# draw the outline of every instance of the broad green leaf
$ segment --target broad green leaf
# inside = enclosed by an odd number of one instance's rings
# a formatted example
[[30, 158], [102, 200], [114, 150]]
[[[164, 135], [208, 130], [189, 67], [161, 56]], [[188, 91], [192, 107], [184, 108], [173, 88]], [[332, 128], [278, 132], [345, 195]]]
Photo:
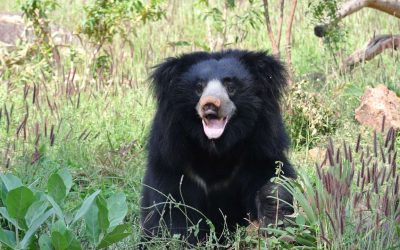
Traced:
[[7, 193], [11, 190], [16, 188], [22, 186], [22, 183], [19, 178], [11, 174], [7, 173], [8, 174], [0, 174], [0, 181], [1, 179], [0, 190], [1, 194], [0, 198], [5, 202]]
[[299, 214], [296, 218], [295, 221], [297, 225], [307, 225], [305, 224], [306, 222], [306, 221], [303, 215]]
[[49, 195], [53, 197], [55, 201], [59, 204], [61, 204], [61, 203], [66, 196], [67, 190], [67, 188], [63, 181], [62, 177], [57, 173], [53, 173], [50, 177], [48, 181], [48, 185], [47, 186]]
[[32, 236], [38, 229], [50, 216], [54, 214], [54, 209], [52, 208], [45, 213], [40, 216], [35, 220], [32, 223], [28, 230], [25, 234], [24, 237], [20, 243], [21, 247], [24, 249], [26, 248], [29, 243], [29, 241]]
[[54, 250], [53, 245], [52, 247], [51, 238], [46, 234], [44, 234], [40, 236], [39, 240], [39, 244], [40, 250]]
[[65, 168], [58, 170], [57, 173], [62, 179], [66, 188], [66, 194], [67, 196], [73, 184], [73, 180], [71, 175], [67, 169]]
[[0, 213], [2, 216], [2, 217], [6, 219], [16, 227], [19, 229], [21, 229], [21, 228], [16, 220], [9, 215], [6, 208], [4, 207], [0, 207]]
[[17, 248], [16, 247], [16, 240], [15, 233], [11, 231], [5, 230], [1, 228], [0, 229], [0, 242], [1, 242], [7, 246], [13, 249]]
[[5, 174], [0, 174], [0, 178], [3, 183], [7, 189], [9, 191], [18, 187], [22, 186], [22, 184], [21, 180], [17, 177], [9, 173]]
[[29, 227], [27, 228], [31, 227], [33, 222], [43, 214], [45, 213], [49, 205], [48, 201], [46, 200], [40, 200], [36, 201], [29, 207], [25, 216], [26, 225]]
[[62, 250], [67, 249], [68, 243], [66, 237], [61, 233], [57, 231], [51, 233], [51, 240], [52, 244], [56, 250]]
[[96, 245], [99, 241], [99, 236], [101, 232], [101, 229], [100, 229], [98, 217], [99, 217], [99, 211], [97, 206], [94, 202], [83, 218], [85, 218], [86, 229], [87, 233], [92, 240], [93, 244]]
[[101, 241], [97, 248], [98, 249], [104, 248], [110, 246], [110, 245], [120, 241], [131, 234], [128, 229], [130, 228], [130, 225], [128, 224], [123, 224], [116, 226], [111, 232], [106, 234]]
[[61, 208], [60, 207], [56, 202], [51, 196], [47, 195], [46, 197], [47, 199], [53, 207], [55, 211], [55, 213], [59, 218], [60, 220], [64, 221], [64, 215]]
[[109, 212], [107, 207], [107, 203], [105, 199], [100, 195], [98, 195], [96, 199], [96, 203], [98, 208], [98, 217], [99, 225], [102, 231], [106, 231], [109, 227], [110, 223], [108, 217]]
[[86, 197], [77, 213], [76, 214], [72, 223], [72, 224], [74, 223], [84, 216], [93, 203], [96, 197], [100, 192], [100, 190], [97, 190], [97, 191], [90, 195], [91, 196]]
[[24, 186], [20, 186], [20, 187], [14, 189], [8, 192], [6, 200], [6, 205], [9, 215], [17, 219], [24, 219], [24, 215], [25, 216], [27, 211], [30, 206], [35, 200], [35, 198], [33, 192], [28, 188]]
[[67, 228], [66, 227], [63, 221], [59, 220], [59, 221], [53, 224], [51, 231], [51, 240], [52, 244], [56, 250], [80, 250], [81, 248], [79, 241], [75, 238], [71, 231]]
[[110, 223], [109, 227], [113, 227], [118, 225], [122, 223], [128, 211], [125, 194], [123, 193], [116, 193], [107, 199], [108, 215], [108, 216]]
[[66, 231], [65, 235], [61, 237], [65, 237], [67, 241], [67, 243], [66, 248], [59, 249], [55, 248], [58, 250], [80, 250], [82, 249], [80, 243], [74, 236], [70, 230]]

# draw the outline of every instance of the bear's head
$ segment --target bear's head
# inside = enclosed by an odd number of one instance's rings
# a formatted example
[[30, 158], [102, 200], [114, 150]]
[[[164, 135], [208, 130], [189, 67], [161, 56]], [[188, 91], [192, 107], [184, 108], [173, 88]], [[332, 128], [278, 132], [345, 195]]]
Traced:
[[263, 52], [254, 52], [234, 50], [213, 53], [199, 52], [186, 54], [175, 58], [170, 58], [156, 67], [152, 75], [157, 97], [159, 114], [163, 115], [162, 119], [167, 129], [173, 125], [175, 129], [179, 128], [182, 136], [206, 149], [211, 152], [220, 153], [226, 152], [236, 146], [245, 144], [247, 138], [256, 136], [255, 126], [262, 127], [267, 130], [271, 130], [272, 125], [267, 120], [273, 121], [280, 120], [279, 98], [286, 83], [286, 72], [280, 62]]

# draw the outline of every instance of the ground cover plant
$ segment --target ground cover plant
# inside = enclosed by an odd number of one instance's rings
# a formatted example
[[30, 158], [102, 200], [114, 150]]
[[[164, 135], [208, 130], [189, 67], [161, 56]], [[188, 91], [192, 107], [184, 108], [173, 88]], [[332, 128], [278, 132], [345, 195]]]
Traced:
[[[116, 0], [112, 1], [0, 0], [0, 11], [24, 13], [25, 22], [33, 27], [34, 39], [17, 43], [11, 48], [0, 48], [0, 235], [1, 249], [91, 249], [105, 247], [112, 249], [136, 249], [140, 242], [139, 204], [149, 128], [155, 109], [155, 101], [148, 80], [151, 68], [165, 58], [185, 52], [234, 48], [256, 50], [272, 50], [264, 18], [264, 1], [164, 1]], [[399, 53], [387, 51], [374, 59], [349, 71], [342, 72], [339, 62], [370, 38], [376, 30], [386, 34], [398, 33], [399, 19], [366, 9], [341, 21], [330, 37], [320, 40], [313, 35], [313, 26], [324, 16], [330, 16], [341, 1], [298, 1], [294, 18], [291, 49], [292, 80], [282, 104], [286, 125], [293, 142], [288, 156], [300, 175], [296, 182], [286, 182], [284, 178], [273, 179], [288, 188], [295, 198], [295, 212], [282, 229], [280, 220], [269, 227], [239, 228], [234, 232], [225, 231], [226, 242], [220, 243], [213, 232], [201, 245], [185, 245], [177, 235], [165, 234], [147, 243], [149, 249], [189, 247], [200, 249], [217, 247], [235, 249], [395, 249], [400, 247], [399, 158], [400, 139], [398, 133], [385, 126], [383, 131], [374, 131], [354, 121], [354, 111], [366, 86], [386, 85], [399, 96], [400, 92]], [[62, 45], [56, 43], [48, 29], [53, 22], [75, 33], [73, 41]], [[279, 23], [280, 1], [269, 1], [271, 23]], [[319, 147], [323, 153], [319, 159], [312, 158], [308, 151]], [[112, 204], [122, 204], [117, 211]], [[272, 25], [273, 32], [277, 33], [277, 25]], [[291, 10], [284, 8], [285, 17]], [[286, 49], [280, 56], [284, 61]], [[190, 230], [197, 231], [194, 224]]]

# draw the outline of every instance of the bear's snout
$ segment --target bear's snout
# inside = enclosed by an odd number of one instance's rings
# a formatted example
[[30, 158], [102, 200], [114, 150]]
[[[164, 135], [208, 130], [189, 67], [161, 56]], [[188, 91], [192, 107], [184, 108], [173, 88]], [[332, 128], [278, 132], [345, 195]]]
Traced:
[[199, 102], [201, 109], [202, 116], [218, 116], [219, 109], [221, 105], [221, 103], [220, 99], [217, 98], [212, 96], [204, 96], [206, 97], [202, 97]]
[[201, 98], [199, 102], [202, 108], [204, 108], [209, 105], [211, 105], [218, 109], [219, 108], [221, 104], [221, 100], [219, 98], [212, 96], [205, 96]]

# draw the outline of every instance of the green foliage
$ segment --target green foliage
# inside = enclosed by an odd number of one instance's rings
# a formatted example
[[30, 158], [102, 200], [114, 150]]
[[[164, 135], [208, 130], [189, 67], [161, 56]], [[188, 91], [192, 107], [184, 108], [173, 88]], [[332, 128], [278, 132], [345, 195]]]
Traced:
[[321, 21], [327, 18], [335, 19], [336, 18], [336, 14], [338, 7], [338, 0], [326, 0], [322, 1], [313, 1], [308, 3], [308, 8], [311, 9], [312, 16], [318, 21]]
[[149, 21], [156, 21], [164, 17], [165, 13], [161, 7], [162, 0], [152, 0], [149, 4], [145, 4], [142, 0], [129, 0], [95, 0], [89, 5], [85, 7], [86, 17], [79, 29], [80, 32], [88, 36], [91, 42], [100, 45], [104, 44], [106, 42], [111, 43], [113, 40], [115, 35], [117, 34], [124, 38], [127, 38], [130, 32], [135, 32], [136, 25], [143, 24]]
[[73, 184], [71, 175], [66, 169], [62, 169], [52, 174], [49, 178], [47, 187], [49, 195], [53, 197], [53, 198], [58, 204], [62, 204], [62, 202], [64, 199], [68, 194]]
[[23, 12], [25, 17], [32, 23], [36, 37], [40, 40], [40, 43], [49, 46], [49, 34], [50, 36], [48, 14], [52, 11], [54, 11], [58, 5], [55, 0], [22, 0], [21, 7], [22, 12]]
[[299, 148], [305, 145], [312, 146], [325, 136], [330, 135], [335, 131], [339, 124], [338, 118], [338, 114], [331, 109], [330, 103], [325, 100], [323, 96], [315, 92], [309, 91], [309, 82], [305, 81], [300, 81], [293, 85], [288, 92], [285, 105], [285, 120], [289, 129], [288, 131], [295, 147]]
[[33, 192], [29, 189], [26, 187], [22, 186], [15, 189], [10, 190], [7, 194], [6, 199], [4, 202], [6, 205], [7, 210], [10, 216], [18, 221], [18, 224], [25, 228], [27, 227], [24, 225], [25, 213], [26, 215], [28, 209], [32, 204], [35, 200]]
[[0, 58], [1, 56], [0, 65], [4, 68], [0, 71], [4, 71], [0, 75], [0, 79], [23, 85], [28, 83], [31, 84], [34, 80], [38, 78], [38, 71], [41, 74], [46, 76], [51, 75], [55, 72], [54, 66], [60, 67], [59, 51], [53, 42], [51, 34], [48, 15], [58, 7], [56, 0], [20, 0], [19, 2], [21, 11], [27, 22], [27, 29], [26, 33], [27, 37], [17, 45], [15, 49], [5, 52], [0, 51]]
[[21, 3], [21, 9], [24, 15], [29, 21], [33, 28], [34, 33], [35, 37], [35, 44], [38, 50], [38, 56], [42, 56], [50, 63], [51, 58], [54, 52], [58, 54], [52, 40], [48, 17], [49, 13], [55, 10], [58, 5], [56, 0], [26, 0]]
[[68, 229], [63, 221], [59, 220], [51, 226], [51, 243], [55, 250], [65, 250], [69, 249], [74, 250], [80, 250], [81, 248], [80, 244], [69, 229]]
[[213, 38], [209, 37], [209, 49], [217, 49], [224, 48], [225, 46], [238, 44], [244, 41], [247, 37], [250, 30], [258, 30], [263, 22], [263, 16], [261, 11], [262, 9], [258, 2], [249, 0], [245, 5], [245, 8], [241, 9], [236, 6], [235, 1], [228, 0], [221, 2], [224, 4], [212, 3], [209, 1], [198, 1], [196, 7], [200, 9], [204, 9], [199, 16], [205, 21], [212, 31]]
[[109, 78], [109, 72], [113, 65], [115, 59], [112, 53], [109, 49], [104, 48], [104, 45], [111, 45], [116, 39], [120, 42], [124, 48], [126, 43], [131, 49], [135, 49], [135, 36], [137, 28], [149, 22], [158, 21], [165, 17], [165, 12], [162, 5], [163, 0], [153, 0], [146, 2], [139, 0], [94, 0], [84, 7], [85, 17], [82, 23], [77, 29], [79, 34], [83, 34], [91, 45], [95, 47], [94, 51], [90, 60], [90, 64], [91, 74], [96, 78], [101, 79], [105, 79]]
[[[65, 169], [60, 169], [52, 174], [48, 180], [46, 191], [36, 190], [30, 187], [24, 186], [18, 178], [10, 174], [0, 174], [2, 193], [1, 203], [6, 207], [0, 207], [0, 212], [2, 216], [2, 225], [7, 225], [5, 229], [0, 228], [0, 242], [6, 246], [15, 249], [26, 249], [33, 245], [39, 245], [41, 249], [53, 249], [57, 250], [76, 249], [82, 249], [80, 241], [76, 234], [76, 224], [80, 219], [85, 218], [86, 228], [85, 235], [90, 238], [92, 247], [99, 249], [104, 248], [120, 241], [131, 234], [129, 224], [123, 223], [128, 210], [124, 193], [111, 194], [108, 199], [103, 198], [99, 189], [85, 199], [75, 212], [74, 219], [71, 223], [68, 223], [69, 214], [76, 210], [68, 211], [64, 208], [64, 202], [68, 197], [69, 192], [73, 185], [73, 179], [69, 172]], [[58, 221], [54, 221], [55, 217], [58, 217]], [[117, 204], [118, 208], [114, 208]]]
[[122, 224], [115, 227], [109, 232], [107, 232], [100, 242], [97, 247], [99, 249], [107, 247], [112, 244], [116, 242], [120, 241], [126, 237], [130, 235], [129, 229], [130, 231], [130, 225], [128, 224]]
[[328, 47], [331, 52], [334, 53], [344, 46], [346, 40], [347, 34], [347, 30], [343, 27], [339, 26], [339, 21], [340, 21], [337, 17], [337, 13], [338, 5], [342, 0], [319, 0], [317, 1], [309, 1], [308, 8], [311, 14], [312, 18], [312, 22], [316, 25], [322, 25], [320, 27], [324, 36], [324, 42]]

